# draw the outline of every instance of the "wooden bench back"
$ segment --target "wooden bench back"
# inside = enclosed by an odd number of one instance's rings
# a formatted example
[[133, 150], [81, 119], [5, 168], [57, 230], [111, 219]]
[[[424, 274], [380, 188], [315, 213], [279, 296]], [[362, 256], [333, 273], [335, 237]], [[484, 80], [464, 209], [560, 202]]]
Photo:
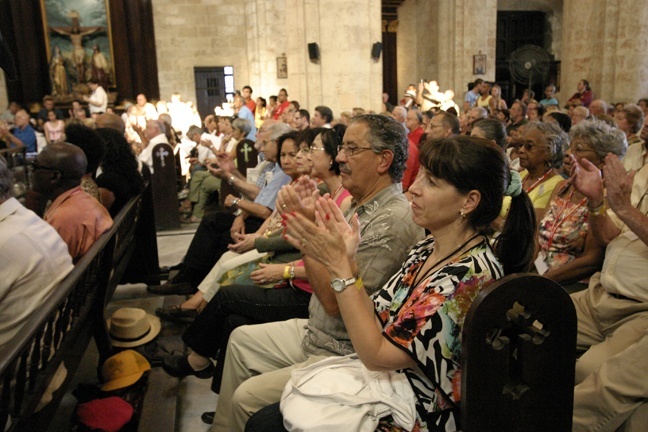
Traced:
[[180, 228], [179, 208], [177, 196], [177, 178], [175, 164], [175, 157], [173, 149], [169, 144], [162, 143], [156, 145], [153, 149], [153, 173], [151, 177], [156, 228], [160, 231], [178, 229]]
[[508, 276], [485, 288], [474, 301], [466, 316], [462, 333], [461, 424], [463, 432], [514, 431], [524, 432], [543, 431], [571, 431], [573, 403], [576, 339], [576, 314], [571, 298], [560, 285], [542, 276], [527, 274], [518, 274]]
[[[237, 155], [235, 160], [237, 169], [243, 176], [246, 176], [248, 168], [254, 168], [258, 163], [258, 152], [254, 146], [254, 142], [248, 139], [244, 139], [237, 143], [236, 154]], [[237, 190], [226, 181], [222, 181], [219, 193], [219, 203], [222, 208], [224, 205], [224, 200], [229, 194], [238, 195]]]

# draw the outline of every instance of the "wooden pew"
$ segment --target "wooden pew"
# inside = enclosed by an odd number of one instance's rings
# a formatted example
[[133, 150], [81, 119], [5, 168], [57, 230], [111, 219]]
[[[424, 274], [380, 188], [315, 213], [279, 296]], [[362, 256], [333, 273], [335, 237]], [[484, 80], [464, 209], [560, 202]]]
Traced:
[[[78, 262], [72, 271], [60, 284], [52, 299], [36, 311], [9, 343], [5, 345], [0, 353], [0, 429], [12, 431], [45, 431], [56, 410], [65, 391], [57, 391], [52, 401], [38, 413], [34, 412], [42, 396], [60, 365], [64, 363], [68, 371], [67, 376], [60, 388], [64, 390], [71, 380], [92, 337], [95, 339], [102, 361], [113, 353], [108, 334], [104, 313], [106, 303], [120, 280], [134, 251], [136, 226], [140, 211], [141, 195], [130, 200], [115, 218], [113, 227], [101, 236]], [[11, 417], [11, 427], [6, 427]]]
[[576, 313], [571, 298], [560, 285], [542, 276], [529, 274], [514, 274], [500, 280], [484, 289], [473, 302], [466, 316], [462, 333], [461, 429], [465, 432], [515, 431], [520, 432], [572, 431], [572, 421], [576, 344]]
[[[254, 146], [254, 142], [245, 138], [237, 144], [236, 153], [237, 156], [235, 160], [237, 169], [243, 176], [247, 176], [247, 168], [254, 168], [258, 163], [258, 152]], [[226, 181], [222, 181], [219, 196], [219, 204], [221, 208], [224, 208], [224, 201], [228, 194], [232, 194], [238, 196], [239, 194], [237, 190]]]
[[162, 143], [156, 145], [153, 149], [153, 172], [151, 178], [156, 229], [160, 231], [180, 229], [179, 208], [177, 197], [177, 180], [175, 164], [175, 156], [172, 147], [168, 144]]

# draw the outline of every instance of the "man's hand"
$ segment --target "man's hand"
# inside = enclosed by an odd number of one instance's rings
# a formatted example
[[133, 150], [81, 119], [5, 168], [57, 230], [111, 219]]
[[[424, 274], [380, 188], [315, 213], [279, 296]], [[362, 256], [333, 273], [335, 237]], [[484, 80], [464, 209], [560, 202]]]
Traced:
[[595, 165], [585, 158], [581, 159], [582, 164], [572, 155], [570, 155], [572, 164], [571, 171], [571, 181], [575, 188], [588, 199], [590, 208], [595, 208], [603, 204], [604, 196], [604, 187], [601, 172]]
[[605, 159], [605, 164], [603, 169], [604, 175], [604, 181], [607, 191], [607, 197], [610, 208], [618, 215], [629, 208], [632, 208], [631, 199], [632, 188], [635, 172], [634, 170], [627, 174], [619, 158], [613, 154], [608, 154]]
[[195, 165], [199, 163], [199, 161], [197, 157], [190, 157], [189, 159], [188, 157], [188, 161], [191, 165]]
[[219, 153], [215, 156], [217, 157], [218, 165], [225, 171], [227, 171], [232, 172], [236, 170], [236, 167], [232, 158], [226, 153]]
[[212, 142], [204, 139], [200, 141], [200, 145], [201, 145], [210, 149], [211, 149], [212, 145]]
[[240, 201], [240, 198], [238, 198], [231, 194], [228, 194], [224, 201], [224, 205], [227, 207], [231, 207], [233, 206], [233, 202], [235, 199], [239, 199]]

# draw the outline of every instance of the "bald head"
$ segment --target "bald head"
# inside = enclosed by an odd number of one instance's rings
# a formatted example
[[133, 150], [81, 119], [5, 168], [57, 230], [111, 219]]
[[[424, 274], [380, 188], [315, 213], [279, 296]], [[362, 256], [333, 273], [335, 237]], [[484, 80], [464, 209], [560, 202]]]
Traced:
[[122, 134], [126, 133], [125, 132], [125, 126], [123, 121], [118, 115], [110, 113], [99, 114], [95, 120], [96, 128], [107, 128], [116, 130]]
[[46, 146], [37, 157], [39, 165], [45, 166], [60, 172], [62, 179], [79, 180], [85, 175], [87, 166], [87, 160], [85, 154], [81, 148], [75, 145], [67, 143], [57, 143]]

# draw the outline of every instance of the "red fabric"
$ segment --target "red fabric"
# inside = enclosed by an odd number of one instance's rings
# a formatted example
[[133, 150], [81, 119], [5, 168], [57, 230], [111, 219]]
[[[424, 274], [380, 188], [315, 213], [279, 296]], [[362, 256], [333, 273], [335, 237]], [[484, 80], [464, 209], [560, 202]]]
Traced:
[[285, 109], [289, 106], [290, 102], [288, 100], [278, 106], [273, 115], [273, 119], [276, 120], [280, 120], [281, 115]]
[[568, 102], [574, 100], [580, 100], [582, 105], [585, 107], [589, 107], [593, 99], [593, 95], [591, 90], [586, 90], [586, 91], [581, 94], [582, 93], [575, 93], [568, 101]]
[[420, 140], [423, 134], [424, 134], [424, 130], [420, 125], [418, 128], [408, 134], [408, 140], [418, 146], [420, 145]]
[[80, 404], [77, 408], [78, 421], [93, 430], [109, 432], [117, 432], [132, 419], [134, 409], [130, 404], [119, 397], [115, 396], [103, 399], [97, 399], [86, 403]]
[[254, 101], [255, 100], [249, 99], [245, 104], [252, 113], [255, 114], [256, 104]]
[[406, 169], [402, 181], [402, 187], [403, 191], [407, 191], [411, 185], [414, 181], [418, 173], [420, 164], [419, 163], [419, 154], [418, 145], [408, 140], [409, 148], [409, 153], [408, 158], [406, 164]]

